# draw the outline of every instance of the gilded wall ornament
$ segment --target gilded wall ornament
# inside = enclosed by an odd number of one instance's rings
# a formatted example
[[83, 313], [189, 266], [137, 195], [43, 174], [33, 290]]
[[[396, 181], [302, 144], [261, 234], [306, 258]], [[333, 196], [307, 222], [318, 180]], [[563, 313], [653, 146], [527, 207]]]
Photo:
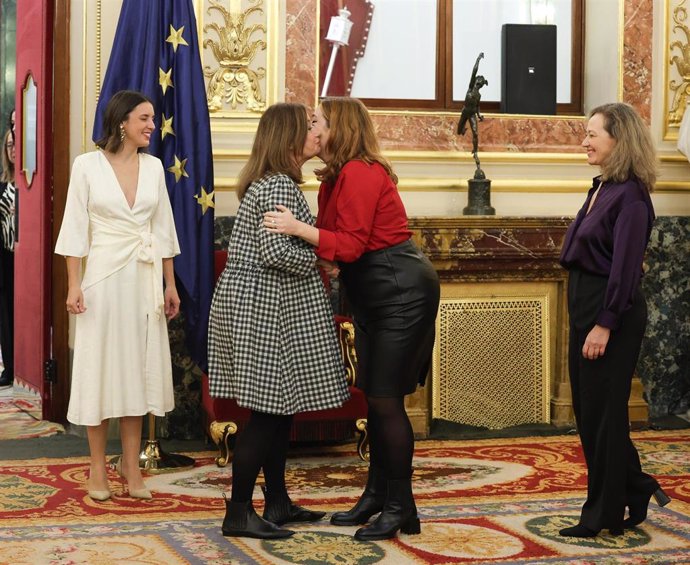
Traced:
[[211, 6], [206, 10], [209, 14], [214, 10], [221, 13], [225, 25], [211, 23], [204, 26], [204, 34], [213, 29], [219, 40], [205, 39], [203, 43], [204, 48], [210, 47], [219, 66], [215, 69], [205, 65], [203, 74], [210, 79], [207, 90], [207, 100], [209, 111], [213, 113], [223, 109], [224, 104], [230, 104], [233, 110], [243, 103], [249, 111], [262, 111], [267, 103], [262, 92], [261, 81], [265, 75], [265, 68], [260, 67], [255, 70], [250, 67], [258, 50], [265, 50], [267, 45], [264, 39], [251, 40], [253, 35], [258, 32], [266, 33], [266, 26], [262, 24], [247, 25], [246, 20], [254, 12], [263, 13], [263, 0], [248, 0], [255, 4], [243, 11], [239, 8], [240, 2], [232, 2], [231, 12], [221, 5], [220, 0], [209, 0]]
[[688, 13], [683, 1], [673, 10], [673, 32], [681, 31], [685, 37], [684, 41], [678, 40], [672, 42], [669, 46], [670, 55], [672, 55], [670, 62], [671, 66], [675, 65], [677, 71], [681, 78], [681, 81], [671, 80], [669, 84], [670, 90], [674, 92], [673, 100], [668, 117], [668, 125], [678, 127], [682, 119], [687, 104], [688, 96], [690, 96], [690, 30], [685, 23], [688, 17]]

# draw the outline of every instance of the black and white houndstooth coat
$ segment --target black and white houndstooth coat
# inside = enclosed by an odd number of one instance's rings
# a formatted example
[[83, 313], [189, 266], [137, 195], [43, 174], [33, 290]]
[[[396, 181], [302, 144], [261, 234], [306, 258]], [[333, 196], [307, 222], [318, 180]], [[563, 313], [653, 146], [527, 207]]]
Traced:
[[331, 308], [316, 265], [316, 256], [309, 244], [296, 237], [269, 233], [263, 226], [263, 214], [281, 204], [290, 209], [298, 220], [313, 224], [313, 218], [303, 194], [295, 183], [285, 174], [268, 174], [250, 185], [240, 205], [230, 240], [227, 265], [216, 286], [211, 307], [209, 327], [209, 383], [211, 396], [235, 398], [240, 406], [267, 413], [286, 414], [334, 408], [342, 405], [349, 396]]

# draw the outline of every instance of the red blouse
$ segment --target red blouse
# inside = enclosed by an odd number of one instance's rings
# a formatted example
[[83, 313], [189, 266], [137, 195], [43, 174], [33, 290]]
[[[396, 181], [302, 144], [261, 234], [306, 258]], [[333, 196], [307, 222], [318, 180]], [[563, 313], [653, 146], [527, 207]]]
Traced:
[[353, 160], [344, 165], [334, 185], [321, 184], [318, 197], [318, 214], [315, 227], [319, 228], [319, 244], [315, 253], [322, 258], [333, 261], [354, 262], [364, 253], [393, 246], [408, 240], [412, 234], [407, 225], [407, 215], [396, 186], [380, 163], [369, 164], [358, 160]]

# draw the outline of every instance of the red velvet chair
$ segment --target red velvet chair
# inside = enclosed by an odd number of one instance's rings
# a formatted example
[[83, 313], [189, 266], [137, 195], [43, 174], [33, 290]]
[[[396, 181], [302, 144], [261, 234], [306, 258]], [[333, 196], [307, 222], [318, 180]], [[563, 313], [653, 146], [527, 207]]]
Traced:
[[[351, 397], [341, 408], [299, 413], [295, 415], [291, 439], [310, 440], [320, 440], [333, 439], [346, 433], [354, 427], [359, 433], [357, 450], [361, 460], [368, 460], [367, 413], [367, 405], [365, 395], [355, 385], [357, 361], [354, 346], [354, 327], [350, 319], [342, 316], [335, 316], [340, 344], [347, 375]], [[248, 409], [239, 406], [234, 399], [211, 397], [209, 393], [208, 375], [202, 374], [202, 405], [207, 433], [214, 443], [218, 446], [219, 452], [216, 462], [218, 466], [223, 467], [227, 465], [230, 459], [230, 444], [233, 437], [248, 421], [250, 413]], [[214, 257], [216, 281], [224, 269], [227, 259], [227, 252], [217, 250]]]

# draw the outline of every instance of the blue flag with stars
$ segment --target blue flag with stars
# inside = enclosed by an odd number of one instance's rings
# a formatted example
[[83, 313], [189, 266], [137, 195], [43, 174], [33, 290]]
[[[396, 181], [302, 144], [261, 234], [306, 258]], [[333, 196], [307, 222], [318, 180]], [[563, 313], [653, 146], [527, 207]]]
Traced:
[[181, 252], [174, 260], [178, 291], [186, 323], [187, 342], [193, 359], [205, 370], [207, 362], [207, 326], [214, 281], [213, 249], [214, 237], [214, 203], [212, 155], [210, 123], [192, 0], [124, 0], [114, 40], [113, 48], [97, 106], [93, 135], [94, 141], [101, 137], [103, 112], [111, 96], [119, 90], [137, 90], [149, 97], [154, 103], [156, 130], [151, 138], [149, 153], [160, 158], [166, 171], [166, 181], [175, 221]]

